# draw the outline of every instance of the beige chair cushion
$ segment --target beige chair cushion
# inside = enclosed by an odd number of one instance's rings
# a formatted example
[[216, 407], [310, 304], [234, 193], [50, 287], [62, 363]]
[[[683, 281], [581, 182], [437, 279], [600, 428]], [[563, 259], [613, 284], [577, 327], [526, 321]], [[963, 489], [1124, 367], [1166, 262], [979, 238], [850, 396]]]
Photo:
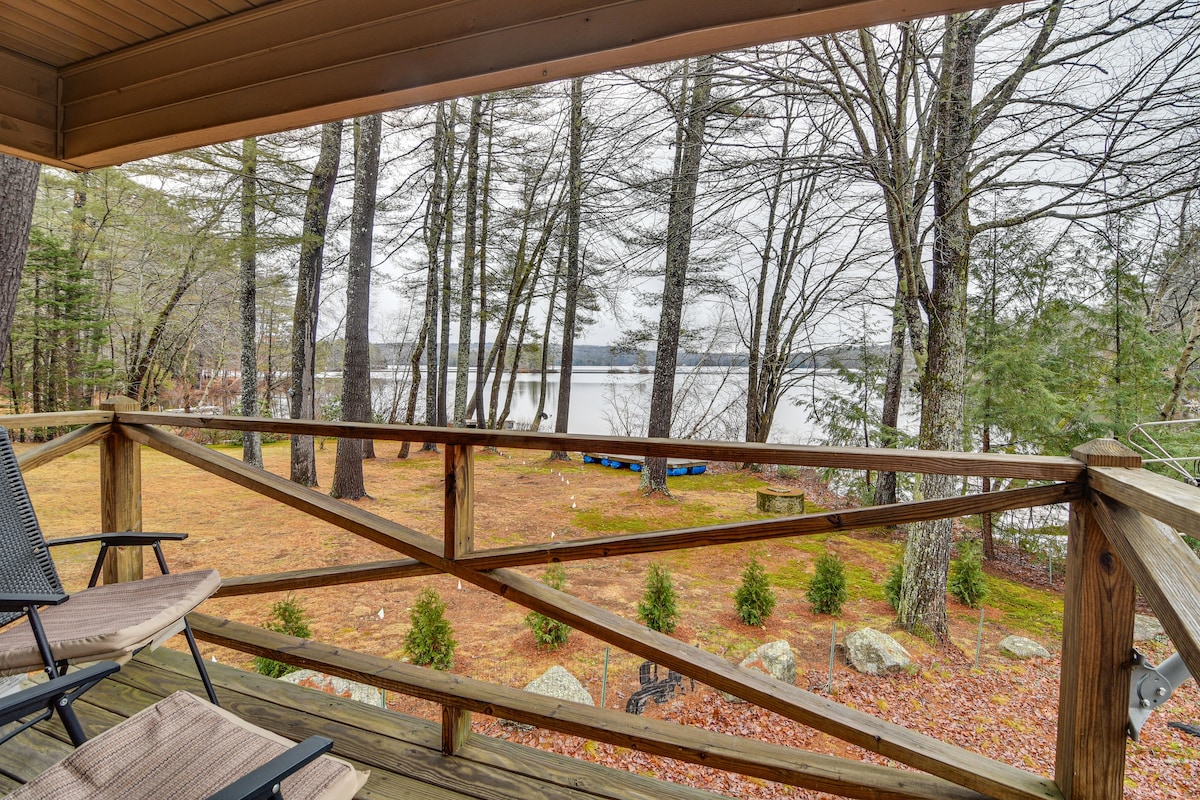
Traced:
[[[10, 800], [134, 800], [147, 799], [202, 800], [295, 744], [184, 692], [177, 692], [89, 741], [54, 766], [11, 794]], [[286, 800], [349, 800], [368, 778], [343, 760], [324, 755], [283, 781], [282, 792]]]
[[[102, 585], [73, 594], [66, 602], [56, 606], [44, 606], [38, 609], [55, 660], [127, 660], [132, 653], [157, 640], [162, 633], [174, 631], [184, 617], [220, 587], [220, 577], [215, 569], [156, 576], [133, 582]], [[31, 671], [44, 666], [28, 622], [17, 622], [0, 633], [0, 675]]]

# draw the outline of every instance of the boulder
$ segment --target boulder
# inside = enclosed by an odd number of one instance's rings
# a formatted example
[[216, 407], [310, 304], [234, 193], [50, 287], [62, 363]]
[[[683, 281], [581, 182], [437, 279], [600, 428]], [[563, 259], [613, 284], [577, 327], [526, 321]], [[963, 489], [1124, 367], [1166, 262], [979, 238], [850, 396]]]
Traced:
[[864, 628], [848, 635], [845, 639], [845, 649], [848, 661], [858, 671], [866, 674], [877, 675], [908, 669], [911, 665], [911, 656], [902, 645], [889, 635], [870, 628]]
[[[740, 663], [740, 667], [759, 671], [789, 685], [795, 684], [797, 674], [795, 657], [789, 643], [785, 639], [761, 645]], [[745, 701], [722, 691], [722, 695], [727, 702], [739, 703]]]
[[1027, 638], [1013, 635], [1007, 637], [999, 642], [999, 648], [1002, 653], [1018, 659], [1049, 658], [1050, 654], [1045, 648], [1036, 642]]
[[584, 704], [594, 706], [593, 698], [578, 680], [562, 666], [556, 665], [547, 670], [544, 674], [535, 679], [526, 686], [524, 690], [542, 695]]
[[[541, 695], [563, 700], [580, 703], [591, 706], [595, 705], [592, 696], [574, 676], [562, 666], [555, 665], [525, 686], [523, 690]], [[501, 720], [504, 724], [522, 729], [531, 729], [531, 726], [509, 720]]]
[[305, 686], [377, 707], [384, 707], [384, 694], [379, 688], [322, 673], [312, 670], [298, 670], [283, 676], [279, 679], [293, 684]]
[[1162, 626], [1155, 617], [1141, 614], [1136, 614], [1134, 624], [1134, 641], [1144, 641], [1153, 640], [1160, 636], [1164, 636], [1165, 632]]

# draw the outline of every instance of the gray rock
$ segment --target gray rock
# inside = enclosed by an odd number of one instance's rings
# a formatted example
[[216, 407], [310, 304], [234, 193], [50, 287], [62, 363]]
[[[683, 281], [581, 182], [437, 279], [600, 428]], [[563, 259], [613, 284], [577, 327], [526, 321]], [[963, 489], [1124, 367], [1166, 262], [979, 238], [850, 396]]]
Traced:
[[[761, 645], [740, 663], [740, 667], [759, 671], [789, 685], [795, 684], [797, 674], [795, 657], [789, 643], [785, 639]], [[722, 691], [722, 695], [727, 702], [740, 703], [745, 701]]]
[[877, 675], [908, 669], [911, 665], [911, 657], [904, 647], [891, 636], [870, 628], [864, 628], [848, 635], [845, 640], [845, 648], [848, 661], [858, 671], [866, 674]]
[[1045, 648], [1036, 642], [1027, 638], [1018, 636], [1009, 636], [999, 642], [999, 648], [1001, 652], [1018, 659], [1049, 658], [1050, 654]]
[[358, 702], [377, 707], [384, 707], [384, 694], [379, 688], [322, 673], [312, 670], [299, 670], [281, 677], [280, 680], [298, 685], [302, 684], [333, 694], [349, 698]]
[[[580, 703], [591, 706], [595, 705], [592, 696], [574, 676], [562, 666], [557, 665], [552, 667], [524, 687], [526, 691], [558, 699]], [[501, 720], [503, 724], [522, 729], [530, 729], [534, 726], [527, 725], [509, 720]]]
[[1148, 615], [1136, 614], [1134, 624], [1134, 641], [1146, 641], [1156, 639], [1157, 637], [1165, 635], [1165, 631], [1156, 618]]
[[594, 706], [593, 698], [578, 680], [562, 666], [556, 665], [547, 670], [544, 674], [530, 682], [524, 690], [546, 696]]

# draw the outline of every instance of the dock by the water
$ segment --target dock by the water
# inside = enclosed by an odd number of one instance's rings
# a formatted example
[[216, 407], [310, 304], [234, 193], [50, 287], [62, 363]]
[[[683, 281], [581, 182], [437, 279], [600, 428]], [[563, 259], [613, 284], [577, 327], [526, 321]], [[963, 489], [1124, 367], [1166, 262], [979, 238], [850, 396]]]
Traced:
[[[640, 472], [643, 468], [646, 460], [645, 456], [629, 455], [619, 455], [596, 453], [583, 453], [583, 459], [585, 463], [597, 463], [615, 469], [629, 469], [635, 472]], [[702, 474], [707, 470], [707, 461], [676, 458], [667, 458], [667, 476], [695, 475]]]

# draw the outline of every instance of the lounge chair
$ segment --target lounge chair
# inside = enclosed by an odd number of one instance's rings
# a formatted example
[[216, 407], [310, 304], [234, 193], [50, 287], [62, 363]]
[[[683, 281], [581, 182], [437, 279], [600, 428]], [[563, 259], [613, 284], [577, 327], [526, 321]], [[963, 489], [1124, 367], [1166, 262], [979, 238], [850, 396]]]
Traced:
[[[343, 760], [321, 755], [331, 748], [332, 740], [317, 735], [297, 744], [244, 721], [185, 692], [176, 692], [81, 745], [53, 767], [34, 777], [9, 795], [10, 800], [143, 800], [169, 798], [173, 800], [255, 800], [271, 798], [286, 800], [350, 800], [368, 777]], [[120, 667], [112, 662], [102, 662], [0, 699], [0, 725], [23, 720], [4, 740], [49, 717], [49, 709], [73, 702], [77, 696]]]
[[[170, 574], [159, 540], [181, 540], [187, 534], [107, 533], [45, 541], [27, 492], [7, 431], [0, 427], [0, 677], [42, 669], [51, 678], [63, 675], [69, 662], [111, 660], [121, 663], [146, 646], [155, 647], [180, 631], [184, 632], [209, 698], [214, 705], [218, 702], [194, 637], [184, 617], [220, 587], [220, 575], [214, 570]], [[126, 545], [151, 545], [162, 574], [134, 582], [96, 585], [108, 547]], [[100, 552], [87, 589], [68, 595], [64, 590], [49, 553], [49, 546], [99, 541]], [[64, 723], [74, 737], [78, 729], [64, 717]]]

